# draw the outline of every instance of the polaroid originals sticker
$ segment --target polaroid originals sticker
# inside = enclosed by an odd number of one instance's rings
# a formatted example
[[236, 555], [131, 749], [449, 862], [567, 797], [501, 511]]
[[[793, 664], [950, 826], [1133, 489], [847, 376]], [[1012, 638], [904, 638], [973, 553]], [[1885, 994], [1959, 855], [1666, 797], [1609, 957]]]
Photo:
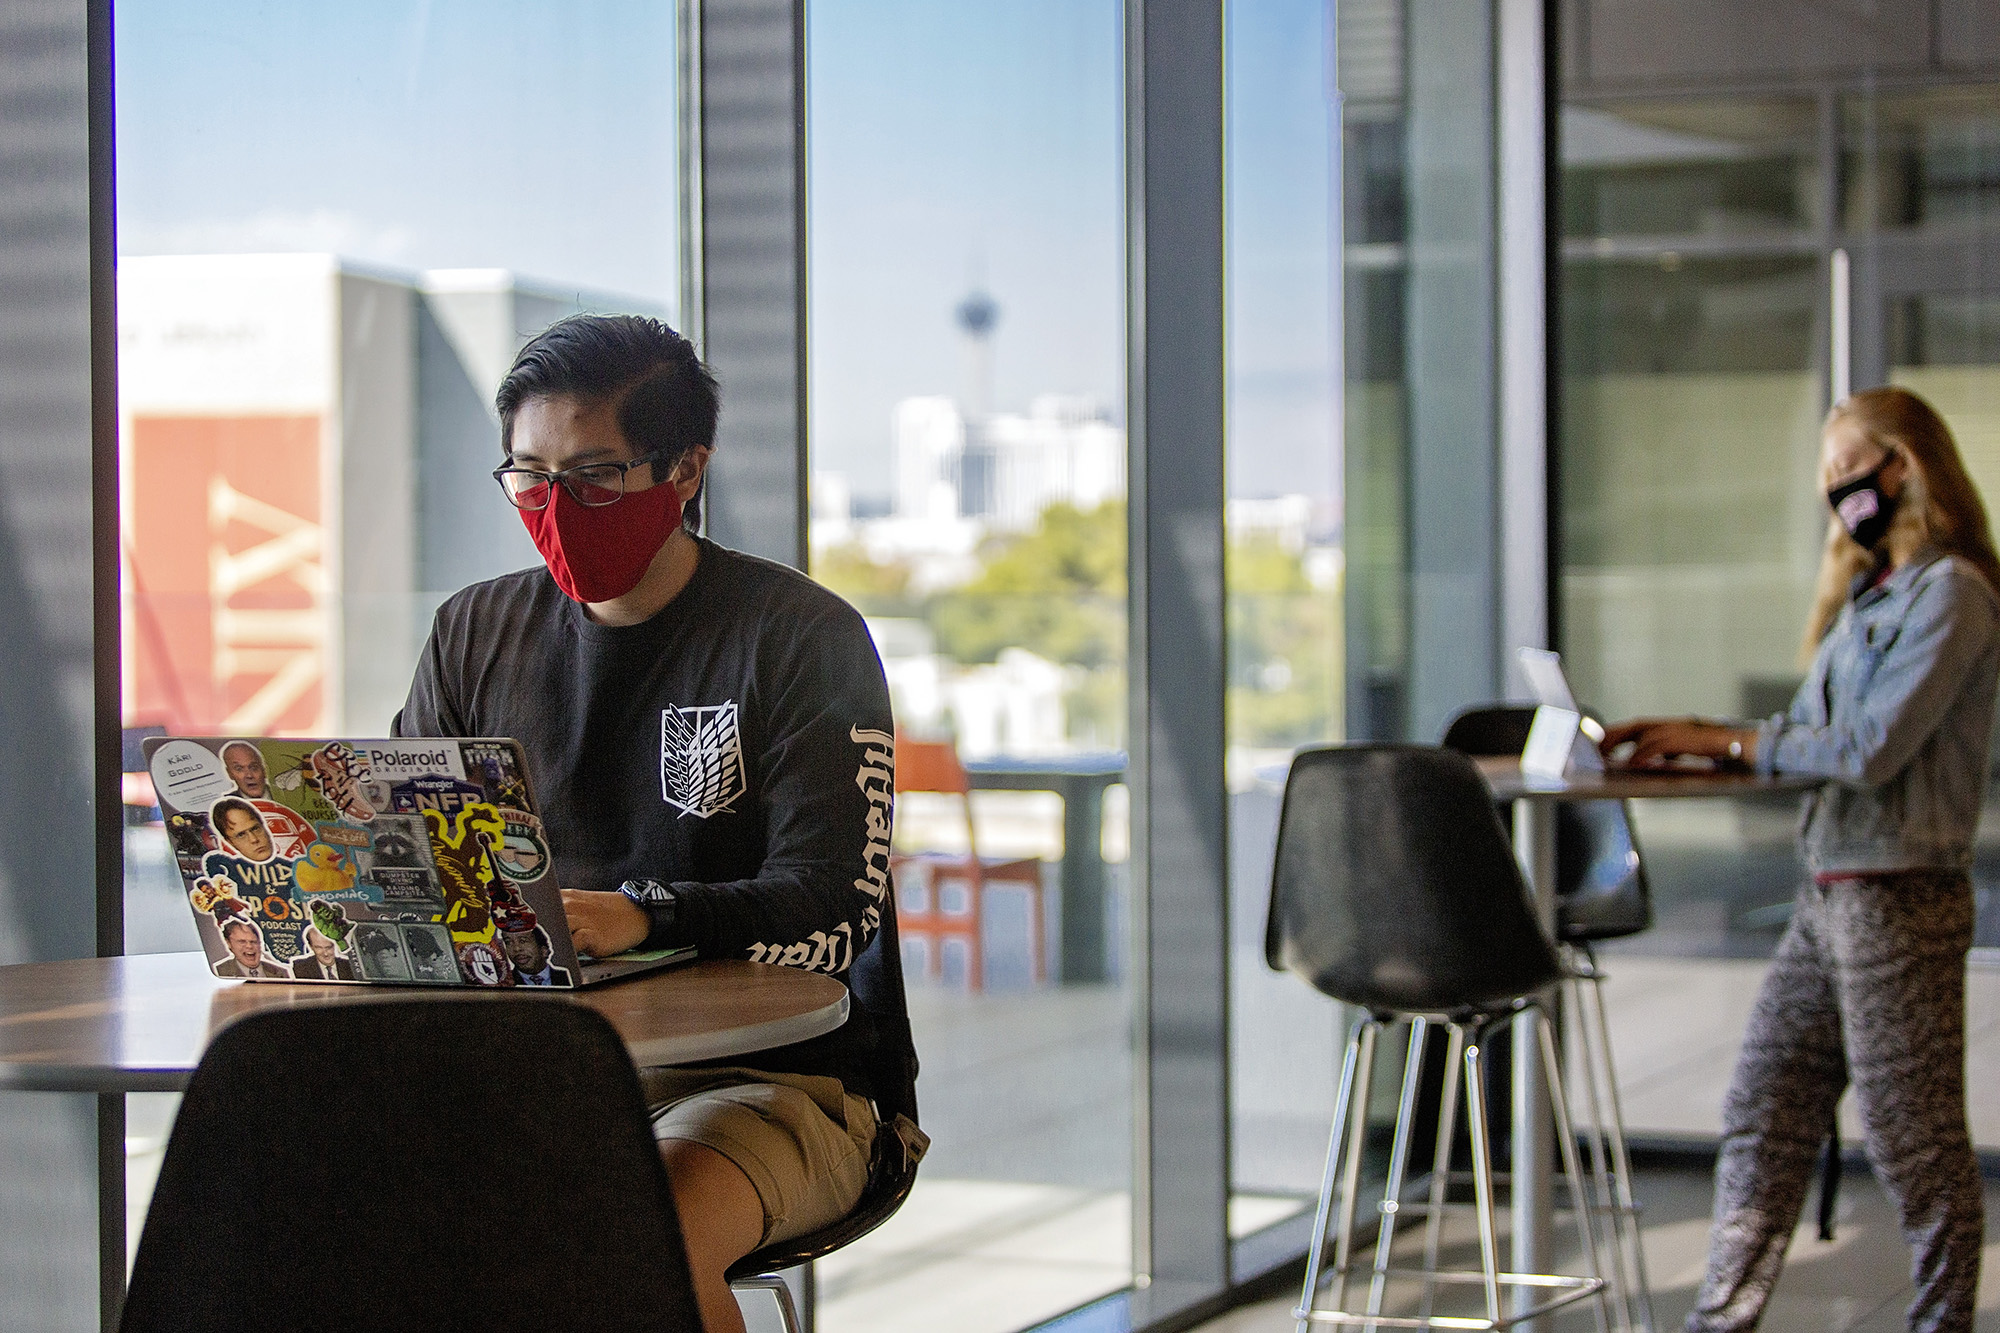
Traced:
[[370, 745], [358, 752], [373, 780], [395, 783], [423, 776], [464, 777], [465, 773], [453, 746], [445, 741], [411, 741], [401, 743]]
[[221, 760], [207, 749], [190, 741], [173, 741], [156, 749], [149, 767], [156, 791], [161, 800], [175, 810], [205, 810], [212, 802], [234, 790], [235, 784], [228, 776]]

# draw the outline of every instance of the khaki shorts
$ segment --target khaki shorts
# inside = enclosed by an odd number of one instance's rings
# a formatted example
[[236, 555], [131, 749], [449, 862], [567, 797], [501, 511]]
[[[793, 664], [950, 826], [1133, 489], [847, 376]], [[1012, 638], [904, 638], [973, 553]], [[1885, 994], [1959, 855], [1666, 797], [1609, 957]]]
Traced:
[[845, 1091], [840, 1081], [830, 1077], [774, 1073], [739, 1067], [689, 1069], [653, 1066], [639, 1071], [642, 1093], [651, 1112], [656, 1140], [687, 1140], [712, 1149], [736, 1165], [754, 1185], [762, 1204], [766, 1224], [759, 1247], [807, 1234], [837, 1222], [856, 1207], [868, 1179], [877, 1121], [870, 1101]]

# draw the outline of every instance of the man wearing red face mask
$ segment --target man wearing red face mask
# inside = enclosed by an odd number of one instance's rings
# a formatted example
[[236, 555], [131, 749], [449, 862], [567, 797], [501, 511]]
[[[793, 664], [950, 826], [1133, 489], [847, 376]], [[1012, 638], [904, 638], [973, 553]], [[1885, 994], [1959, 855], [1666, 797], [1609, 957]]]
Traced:
[[[579, 316], [558, 323], [526, 345], [496, 395], [506, 460], [494, 474], [534, 540], [545, 565], [465, 588], [442, 605], [396, 728], [400, 736], [515, 736], [527, 750], [577, 949], [592, 955], [692, 944], [704, 958], [744, 958], [849, 976], [892, 904], [888, 876], [894, 730], [881, 665], [859, 614], [794, 570], [714, 545], [693, 530], [719, 410], [716, 383], [683, 337], [650, 318]], [[897, 961], [875, 953], [856, 975], [849, 1021], [830, 1035], [754, 1056], [756, 1065], [640, 1071], [678, 1209], [705, 1326], [711, 1331], [743, 1328], [723, 1270], [750, 1251], [824, 1227], [852, 1210], [866, 1181], [877, 1132], [876, 1096], [906, 1091], [915, 1071]], [[921, 1151], [922, 1134], [905, 1121], [880, 1127]]]

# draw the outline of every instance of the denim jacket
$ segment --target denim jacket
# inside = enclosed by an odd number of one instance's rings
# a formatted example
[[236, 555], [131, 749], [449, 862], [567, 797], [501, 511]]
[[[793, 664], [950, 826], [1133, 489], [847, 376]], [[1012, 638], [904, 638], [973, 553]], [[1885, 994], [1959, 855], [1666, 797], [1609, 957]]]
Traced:
[[1806, 798], [1800, 823], [1803, 855], [1812, 872], [1967, 868], [1982, 802], [2000, 669], [2000, 599], [1973, 565], [1961, 558], [1925, 550], [1873, 589], [1862, 575], [1817, 651], [1811, 670], [1787, 710], [1759, 725], [1756, 755], [1759, 772], [1822, 775], [1830, 780]]

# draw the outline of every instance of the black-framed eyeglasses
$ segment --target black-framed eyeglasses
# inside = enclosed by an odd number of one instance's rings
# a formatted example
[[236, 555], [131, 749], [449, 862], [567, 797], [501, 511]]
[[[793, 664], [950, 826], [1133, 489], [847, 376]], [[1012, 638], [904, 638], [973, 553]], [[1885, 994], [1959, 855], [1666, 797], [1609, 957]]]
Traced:
[[625, 495], [627, 474], [634, 468], [667, 460], [670, 456], [662, 450], [624, 462], [591, 464], [555, 471], [546, 471], [503, 465], [491, 473], [512, 505], [521, 510], [538, 511], [546, 508], [551, 500], [553, 484], [560, 483], [580, 504], [590, 507], [602, 507], [615, 503]]

